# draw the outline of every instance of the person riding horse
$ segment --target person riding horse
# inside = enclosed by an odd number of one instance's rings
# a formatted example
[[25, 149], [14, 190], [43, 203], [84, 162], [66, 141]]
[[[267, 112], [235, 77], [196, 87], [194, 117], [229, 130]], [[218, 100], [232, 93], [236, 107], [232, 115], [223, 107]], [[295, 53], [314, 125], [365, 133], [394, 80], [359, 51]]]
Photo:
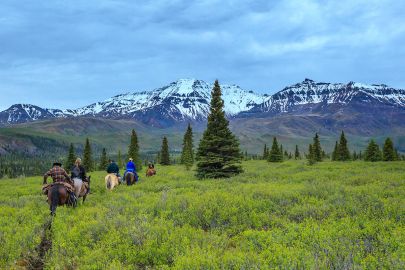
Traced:
[[[47, 200], [50, 205], [51, 214], [54, 216], [57, 205], [62, 205], [67, 203], [71, 205], [75, 206], [77, 201], [74, 192], [73, 184], [69, 176], [63, 168], [61, 162], [54, 162], [52, 167], [49, 171], [44, 174], [43, 181], [43, 189], [42, 187], [43, 194], [47, 195], [48, 199]], [[53, 179], [53, 183], [49, 184], [47, 183], [47, 179], [49, 176]]]
[[90, 193], [90, 188], [88, 180], [85, 169], [81, 164], [81, 159], [77, 158], [74, 165], [71, 170], [71, 179], [72, 179], [74, 183], [75, 193], [78, 199], [82, 190], [82, 186], [84, 185], [85, 189], [82, 191], [86, 194]]
[[126, 174], [129, 173], [133, 173], [135, 178], [135, 182], [139, 181], [138, 180], [138, 176], [136, 171], [136, 167], [135, 163], [134, 163], [132, 158], [129, 158], [129, 161], [126, 166], [126, 170], [124, 174], [124, 179], [126, 179]]
[[154, 167], [154, 164], [153, 163], [149, 163], [148, 166], [146, 173], [146, 176], [150, 177], [151, 176], [156, 175], [156, 171]]
[[64, 169], [61, 166], [63, 165], [59, 162], [54, 162], [52, 167], [49, 171], [44, 174], [43, 181], [43, 185], [47, 185], [47, 179], [49, 176], [53, 179], [53, 183], [63, 183], [64, 185], [73, 189], [72, 183], [73, 185], [73, 183], [71, 179]]
[[119, 168], [117, 164], [116, 165], [115, 161], [110, 159], [109, 161], [110, 163], [107, 168], [107, 173], [110, 174], [111, 174], [111, 173], [116, 175], [121, 182], [121, 177], [119, 172]]

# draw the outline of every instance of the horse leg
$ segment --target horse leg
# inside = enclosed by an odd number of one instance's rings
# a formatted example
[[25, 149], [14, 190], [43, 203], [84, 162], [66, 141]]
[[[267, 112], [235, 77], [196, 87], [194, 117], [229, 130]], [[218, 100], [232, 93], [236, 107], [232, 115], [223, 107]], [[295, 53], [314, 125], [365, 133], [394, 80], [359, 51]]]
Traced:
[[86, 193], [83, 197], [83, 201], [82, 202], [84, 203], [86, 199], [87, 195]]
[[57, 207], [60, 202], [59, 198], [60, 194], [59, 192], [59, 188], [56, 184], [55, 187], [54, 185], [50, 191], [49, 190], [48, 196], [48, 200], [50, 203], [50, 207], [51, 215], [54, 216], [55, 216]]

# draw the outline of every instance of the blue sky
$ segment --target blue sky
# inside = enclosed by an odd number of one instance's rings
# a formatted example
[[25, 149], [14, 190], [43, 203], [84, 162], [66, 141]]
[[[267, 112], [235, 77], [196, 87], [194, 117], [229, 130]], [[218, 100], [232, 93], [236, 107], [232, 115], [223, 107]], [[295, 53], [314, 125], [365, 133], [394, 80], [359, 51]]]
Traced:
[[199, 1], [168, 0], [140, 1], [109, 1], [105, 0], [67, 1], [56, 0], [48, 1], [1, 0], [0, 8], [0, 109], [5, 109], [13, 103], [29, 103], [54, 108], [76, 108], [124, 92], [154, 89], [181, 78], [196, 78], [212, 82], [216, 77], [223, 83], [235, 83], [245, 89], [265, 93], [273, 93], [288, 85], [310, 78], [318, 81], [339, 82], [356, 81], [366, 83], [383, 83], [396, 87], [405, 88], [405, 18], [405, 2], [394, 0], [342, 0], [338, 1], [306, 0], [272, 1], [268, 0], [244, 1], [211, 0]]

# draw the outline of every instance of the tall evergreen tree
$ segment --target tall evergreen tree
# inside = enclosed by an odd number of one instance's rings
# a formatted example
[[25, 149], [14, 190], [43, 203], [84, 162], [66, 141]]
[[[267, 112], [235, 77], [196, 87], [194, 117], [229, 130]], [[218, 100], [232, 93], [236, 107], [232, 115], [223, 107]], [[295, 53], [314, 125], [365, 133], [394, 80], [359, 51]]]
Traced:
[[281, 147], [279, 148], [277, 139], [275, 136], [273, 139], [273, 143], [268, 157], [268, 161], [271, 162], [281, 162], [283, 161], [282, 156], [283, 155], [281, 151], [280, 153]]
[[65, 167], [66, 169], [66, 171], [70, 172], [71, 168], [74, 166], [76, 157], [74, 147], [72, 143], [70, 145], [68, 154]]
[[106, 170], [106, 169], [108, 165], [108, 160], [106, 150], [104, 147], [102, 150], [101, 158], [100, 159], [99, 170], [102, 171]]
[[311, 165], [315, 164], [317, 162], [316, 157], [314, 150], [314, 148], [312, 144], [309, 144], [308, 151], [307, 160], [308, 158], [308, 164]]
[[93, 171], [94, 167], [94, 164], [92, 156], [92, 151], [89, 139], [87, 137], [86, 140], [83, 156], [83, 165], [87, 172], [88, 171]]
[[356, 151], [353, 151], [352, 156], [352, 160], [354, 160], [354, 161], [358, 159], [358, 155], [357, 155]]
[[382, 160], [382, 155], [378, 145], [377, 145], [373, 139], [372, 139], [369, 144], [365, 152], [364, 156], [364, 160], [367, 161], [371, 161], [373, 162]]
[[314, 138], [313, 141], [312, 149], [313, 151], [315, 161], [319, 162], [322, 161], [322, 149], [320, 143], [320, 141], [318, 133], [316, 133]]
[[130, 144], [128, 150], [128, 158], [132, 158], [137, 170], [140, 171], [142, 168], [142, 162], [140, 158], [139, 151], [139, 147], [137, 134], [133, 128], [131, 135]]
[[199, 144], [197, 155], [197, 178], [211, 178], [230, 177], [238, 174], [243, 171], [240, 163], [242, 158], [240, 153], [239, 142], [229, 128], [229, 121], [225, 118], [224, 107], [224, 103], [221, 97], [222, 96], [220, 85], [216, 79], [211, 93], [210, 114], [209, 112], [207, 127]]
[[187, 170], [189, 170], [193, 165], [194, 161], [193, 142], [193, 135], [191, 125], [189, 124], [183, 138], [183, 147], [181, 157], [181, 164], [185, 165]]
[[400, 156], [397, 149], [395, 148], [394, 154], [395, 152], [394, 159], [395, 161], [400, 160]]
[[341, 134], [340, 139], [338, 146], [337, 156], [337, 160], [342, 161], [346, 161], [350, 160], [350, 153], [347, 144], [347, 140], [346, 140], [344, 132], [342, 130]]
[[117, 160], [118, 158], [117, 163], [118, 166], [121, 170], [123, 167], [123, 160], [121, 150], [119, 150], [118, 153]]
[[394, 161], [395, 159], [395, 152], [392, 140], [390, 138], [386, 138], [383, 148], [383, 161]]
[[297, 160], [298, 159], [300, 159], [300, 153], [298, 147], [298, 145], [296, 145], [295, 150], [294, 158]]
[[281, 143], [280, 146], [279, 152], [281, 157], [281, 161], [285, 160], [284, 159], [284, 155], [282, 154], [284, 154], [283, 150], [283, 146]]
[[263, 155], [263, 159], [266, 160], [267, 160], [268, 156], [268, 151], [267, 146], [268, 145], [264, 144]]
[[336, 161], [338, 158], [338, 152], [339, 146], [337, 141], [336, 141], [334, 149], [332, 153], [332, 158], [331, 156], [332, 161]]
[[169, 150], [168, 141], [166, 137], [163, 137], [161, 150], [160, 155], [160, 164], [163, 165], [170, 165], [170, 157]]

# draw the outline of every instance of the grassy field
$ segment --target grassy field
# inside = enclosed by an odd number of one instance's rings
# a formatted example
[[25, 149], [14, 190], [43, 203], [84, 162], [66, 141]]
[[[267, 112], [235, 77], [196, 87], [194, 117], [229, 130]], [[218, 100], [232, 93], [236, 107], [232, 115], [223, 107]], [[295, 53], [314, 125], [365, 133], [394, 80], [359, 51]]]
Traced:
[[[179, 166], [158, 167], [158, 175], [151, 178], [142, 177], [139, 183], [132, 187], [121, 186], [110, 192], [104, 188], [104, 172], [92, 173], [92, 192], [84, 205], [80, 205], [75, 209], [59, 207], [47, 237], [53, 243], [43, 258], [47, 269], [263, 269], [405, 269], [405, 162], [377, 163], [354, 162], [342, 163], [324, 162], [308, 167], [304, 161], [290, 161], [278, 164], [270, 164], [264, 161], [243, 162], [244, 173], [234, 178], [223, 180], [196, 180], [192, 171], [188, 172]], [[40, 195], [41, 177], [0, 181], [0, 269], [19, 268], [27, 266], [28, 258], [38, 256], [36, 248], [43, 238], [44, 225], [50, 220], [48, 208], [44, 196]]]

